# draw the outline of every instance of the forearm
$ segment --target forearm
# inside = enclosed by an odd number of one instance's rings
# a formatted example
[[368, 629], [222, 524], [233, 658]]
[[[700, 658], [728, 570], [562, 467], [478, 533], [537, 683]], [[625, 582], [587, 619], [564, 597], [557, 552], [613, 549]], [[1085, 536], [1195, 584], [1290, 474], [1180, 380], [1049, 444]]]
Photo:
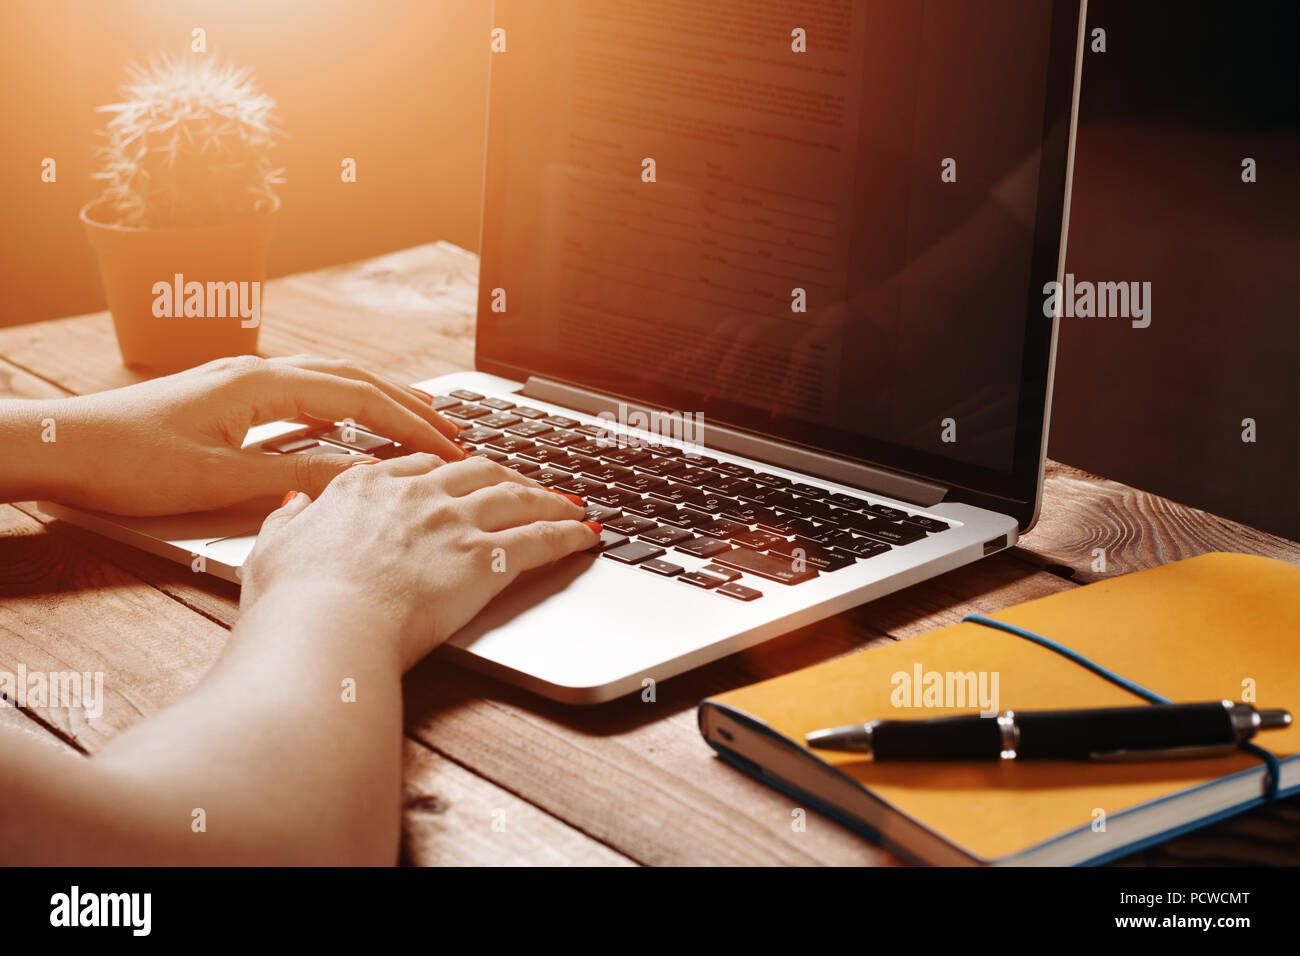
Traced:
[[401, 729], [400, 667], [394, 641], [385, 639], [381, 623], [362, 619], [360, 600], [340, 601], [329, 593], [268, 593], [243, 615], [222, 658], [207, 677], [184, 699], [113, 739], [82, 767], [78, 780], [30, 780], [35, 794], [55, 794], [64, 805], [51, 821], [55, 843], [43, 832], [41, 845], [24, 854], [21, 840], [8, 848], [31, 861], [72, 863], [121, 862], [167, 864], [394, 863], [400, 839]]

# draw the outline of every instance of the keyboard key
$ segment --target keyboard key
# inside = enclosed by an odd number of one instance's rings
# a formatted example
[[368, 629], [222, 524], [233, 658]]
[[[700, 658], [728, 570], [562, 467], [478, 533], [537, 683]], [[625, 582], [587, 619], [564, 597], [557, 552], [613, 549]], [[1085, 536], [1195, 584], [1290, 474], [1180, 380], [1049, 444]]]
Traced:
[[804, 561], [804, 566], [823, 571], [835, 571], [857, 563], [853, 555], [824, 548], [802, 540], [791, 542], [782, 542], [768, 550], [774, 553], [790, 558], [793, 562]]
[[790, 483], [789, 490], [798, 494], [808, 496], [814, 498], [820, 498], [829, 493], [827, 490], [805, 483]]
[[870, 504], [863, 510], [868, 514], [887, 519], [888, 520], [899, 520], [907, 517], [907, 513], [899, 509], [879, 504]]
[[702, 487], [706, 490], [725, 495], [734, 495], [735, 490], [749, 488], [749, 483], [737, 477], [725, 475], [715, 475], [714, 477], [705, 481]]
[[572, 432], [557, 431], [538, 437], [538, 442], [550, 446], [559, 447], [572, 446], [583, 442], [583, 437]]
[[518, 453], [519, 458], [541, 464], [548, 464], [558, 461], [567, 461], [569, 457], [567, 452], [556, 448], [538, 445]]
[[484, 442], [500, 436], [501, 433], [488, 427], [481, 427], [477, 422], [475, 426], [460, 433], [456, 438], [461, 443], [467, 442], [472, 444], [476, 444]]
[[[566, 481], [557, 486], [558, 490], [574, 494], [584, 498], [593, 493], [607, 490], [604, 484], [579, 477], [569, 476]], [[599, 521], [603, 519], [592, 519]]]
[[616, 447], [600, 455], [604, 460], [616, 464], [630, 466], [640, 461], [647, 460], [651, 457], [650, 453], [636, 448], [620, 448]]
[[568, 473], [560, 471], [548, 467], [532, 473], [527, 476], [547, 488], [551, 488], [567, 481], [571, 477]]
[[761, 529], [783, 537], [787, 537], [795, 533], [793, 522], [801, 519], [786, 513], [774, 512], [770, 514], [760, 517], [757, 523]]
[[855, 536], [846, 531], [834, 533], [826, 543], [832, 549], [846, 552], [860, 558], [866, 558], [891, 551], [890, 545], [864, 538]]
[[550, 415], [541, 420], [544, 422], [556, 428], [563, 429], [569, 429], [580, 424], [577, 420], [568, 417], [557, 415]]
[[718, 460], [698, 452], [687, 449], [668, 449], [666, 453], [675, 457], [688, 466], [700, 468], [711, 468], [718, 464]]
[[930, 533], [936, 533], [947, 530], [951, 527], [947, 523], [931, 517], [916, 515], [907, 515], [902, 519], [904, 524], [920, 528]]
[[576, 475], [591, 462], [591, 459], [578, 455], [573, 455], [565, 453], [549, 460], [552, 467], [572, 473]]
[[612, 531], [607, 530], [602, 528], [601, 535], [597, 543], [587, 550], [588, 553], [600, 553], [611, 548], [617, 547], [623, 544], [627, 543], [628, 539], [624, 536]]
[[701, 537], [677, 545], [675, 550], [701, 558], [712, 558], [732, 551], [729, 545], [714, 539]]
[[571, 451], [596, 458], [600, 457], [606, 452], [616, 447], [613, 443], [602, 440], [589, 439], [580, 443], [570, 446]]
[[457, 389], [449, 392], [450, 396], [460, 399], [466, 402], [478, 402], [483, 400], [485, 396], [475, 392], [465, 389]]
[[893, 545], [900, 545], [912, 543], [925, 537], [925, 531], [919, 528], [903, 525], [883, 519], [861, 515], [847, 524], [854, 533]]
[[858, 498], [841, 493], [832, 493], [824, 496], [824, 500], [830, 503], [847, 509], [860, 511], [868, 506], [868, 502]]
[[691, 532], [684, 529], [664, 526], [640, 534], [641, 539], [659, 545], [670, 547], [692, 538]]
[[450, 409], [442, 413], [446, 417], [463, 420], [471, 420], [491, 415], [491, 410], [479, 406], [466, 404], [453, 409]]
[[758, 472], [753, 477], [753, 481], [774, 487], [785, 488], [792, 483], [787, 479], [771, 473], [766, 473]]
[[[275, 440], [263, 443], [261, 447], [265, 451], [283, 454], [293, 454], [302, 452], [319, 446], [320, 442], [313, 436], [309, 437], [299, 434], [280, 438]], [[337, 452], [337, 449], [330, 448], [329, 451]]]
[[626, 490], [614, 488], [607, 488], [590, 492], [585, 497], [588, 501], [614, 508], [624, 509], [629, 505], [640, 500], [639, 496]]
[[589, 437], [601, 437], [605, 435], [606, 430], [602, 425], [588, 424], [581, 424], [573, 427], [574, 431]]
[[715, 477], [714, 473], [704, 469], [687, 467], [688, 468], [674, 475], [673, 479], [684, 484], [695, 486], [701, 485], [705, 482]]
[[508, 460], [506, 455], [500, 452], [494, 451], [488, 448], [479, 448], [469, 453], [469, 457], [484, 457], [492, 461], [499, 463], [504, 463]]
[[687, 468], [684, 464], [668, 457], [653, 455], [649, 455], [645, 460], [639, 461], [635, 464], [636, 470], [659, 477], [666, 477], [673, 476]]
[[727, 540], [736, 534], [744, 533], [748, 530], [746, 526], [723, 518], [712, 519], [707, 523], [696, 526], [694, 530], [698, 533], [723, 540]]
[[718, 514], [736, 503], [733, 499], [710, 493], [701, 493], [696, 497], [692, 497], [685, 502], [695, 509], [710, 514]]
[[490, 440], [486, 443], [490, 448], [509, 454], [516, 454], [534, 447], [532, 442], [514, 435], [503, 435], [498, 438]]
[[453, 408], [461, 404], [461, 400], [447, 396], [435, 396], [431, 405], [434, 410], [440, 412]]
[[526, 406], [516, 406], [513, 410], [514, 414], [526, 419], [533, 420], [542, 419], [547, 417], [548, 413], [542, 410]]
[[722, 473], [738, 477], [751, 477], [755, 474], [754, 470], [745, 466], [734, 463], [720, 461], [709, 466], [713, 470]]
[[553, 430], [549, 425], [534, 421], [525, 421], [507, 428], [506, 431], [514, 435], [527, 438], [532, 438], [544, 434]]
[[626, 543], [603, 551], [603, 556], [620, 563], [629, 564], [635, 564], [648, 559], [657, 558], [665, 553], [663, 548], [643, 542], [628, 542]]
[[490, 408], [501, 411], [511, 409], [515, 407], [514, 403], [504, 399], [493, 397], [489, 397], [477, 400], [483, 405]]
[[729, 582], [716, 587], [715, 592], [742, 601], [751, 601], [763, 596], [761, 591], [733, 582]]
[[[587, 521], [594, 521], [603, 525], [606, 522], [618, 517], [620, 513], [618, 510], [596, 505], [588, 505], [585, 512], [582, 520]], [[558, 486], [563, 490], [565, 486]]]
[[531, 462], [517, 459], [512, 459], [501, 463], [506, 467], [511, 469], [524, 476], [528, 476], [541, 470], [541, 466]]
[[664, 487], [668, 484], [664, 479], [642, 473], [634, 473], [624, 478], [615, 480], [616, 486], [644, 494]]
[[722, 584], [727, 583], [725, 579], [706, 574], [700, 571], [692, 571], [680, 575], [675, 579], [680, 582], [689, 584], [696, 587], [707, 589], [716, 587]]
[[343, 426], [330, 429], [319, 434], [320, 439], [356, 451], [376, 457], [392, 457], [396, 452], [396, 445], [391, 440], [366, 433], [354, 427]]
[[696, 489], [669, 481], [667, 486], [650, 492], [654, 497], [675, 504], [681, 504], [699, 495]]
[[737, 502], [725, 508], [721, 513], [721, 517], [743, 523], [747, 525], [756, 523], [759, 517], [768, 514], [767, 510], [756, 505]]
[[740, 579], [741, 576], [739, 572], [713, 564], [708, 564], [704, 568], [700, 569], [702, 573], [720, 578], [724, 581], [734, 581]]
[[667, 577], [671, 577], [682, 573], [685, 569], [678, 565], [656, 558], [645, 561], [639, 566], [644, 570]]
[[789, 558], [763, 553], [742, 548], [737, 548], [724, 554], [708, 555], [717, 564], [784, 584], [792, 585], [817, 578], [820, 572], [810, 568], [795, 571]]
[[748, 530], [732, 537], [731, 542], [737, 545], [759, 551], [765, 551], [784, 543], [784, 539], [778, 536], [762, 530]]
[[805, 517], [814, 518], [821, 521], [837, 525], [842, 524], [845, 518], [857, 513], [834, 507], [820, 501], [805, 500], [798, 501], [794, 509]]
[[498, 413], [483, 417], [477, 420], [477, 424], [489, 428], [502, 429], [518, 423], [523, 420], [517, 416], [503, 413]]
[[625, 514], [624, 516], [609, 522], [604, 526], [625, 535], [634, 536], [656, 528], [656, 523], [648, 519], [632, 514]]
[[623, 506], [625, 511], [647, 518], [658, 519], [665, 515], [675, 514], [678, 509], [674, 506], [666, 502], [651, 498], [643, 498]]

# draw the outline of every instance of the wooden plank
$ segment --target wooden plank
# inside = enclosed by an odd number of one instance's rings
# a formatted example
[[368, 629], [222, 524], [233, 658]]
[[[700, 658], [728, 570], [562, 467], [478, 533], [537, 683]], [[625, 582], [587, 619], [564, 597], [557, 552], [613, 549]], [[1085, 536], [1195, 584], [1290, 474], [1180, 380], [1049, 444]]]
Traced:
[[542, 812], [528, 802], [463, 769], [409, 738], [404, 740], [403, 793], [403, 863], [420, 866], [552, 866], [556, 865], [621, 866], [634, 865], [628, 858], [596, 842], [556, 818]]
[[[1233, 551], [1255, 554], [1300, 564], [1300, 544], [1179, 503], [1051, 461], [1045, 482], [1043, 511], [1038, 525], [1022, 539], [1021, 549], [1041, 566], [1062, 566], [1072, 571], [1071, 580], [1085, 583], [1175, 561], [1212, 551]], [[1098, 562], [1097, 548], [1104, 559], [1104, 571]]]

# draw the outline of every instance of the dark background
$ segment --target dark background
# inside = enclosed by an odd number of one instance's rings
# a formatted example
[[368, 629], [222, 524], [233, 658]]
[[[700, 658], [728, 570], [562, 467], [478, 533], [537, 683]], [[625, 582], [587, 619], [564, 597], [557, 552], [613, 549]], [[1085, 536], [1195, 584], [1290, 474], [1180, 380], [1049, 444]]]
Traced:
[[[1300, 2], [1091, 0], [1088, 26], [1107, 30], [1107, 53], [1086, 53], [1067, 266], [1080, 280], [1152, 282], [1152, 326], [1142, 330], [1116, 319], [1062, 319], [1049, 453], [1055, 459], [1296, 539], [1300, 530]], [[208, 30], [208, 48], [254, 68], [263, 87], [278, 99], [288, 138], [279, 154], [288, 176], [270, 264], [272, 276], [317, 268], [441, 238], [477, 249], [491, 7], [488, 0], [22, 0], [0, 0], [0, 113], [6, 145], [0, 152], [0, 326], [98, 310], [105, 302], [76, 211], [97, 192], [89, 179], [98, 105], [113, 101], [125, 63], [163, 50], [184, 51], [194, 25]], [[339, 160], [357, 158], [359, 183], [340, 184]], [[1258, 183], [1241, 183], [1241, 159], [1250, 155], [1258, 162]], [[39, 182], [44, 156], [57, 158], [58, 183]], [[1241, 420], [1257, 421], [1258, 442], [1243, 444]]]
[[[1152, 281], [1151, 327], [1137, 330], [1120, 319], [1061, 319], [1049, 454], [1057, 460], [1296, 539], [1300, 537], [1300, 67], [1300, 4], [1295, 2], [1169, 3], [1097, 0], [1089, 4], [1089, 28], [1106, 28], [1108, 52], [1085, 54], [1067, 264], [1078, 279]], [[1241, 182], [1242, 158], [1256, 158], [1258, 182]], [[1241, 442], [1243, 418], [1257, 421], [1257, 443]]]

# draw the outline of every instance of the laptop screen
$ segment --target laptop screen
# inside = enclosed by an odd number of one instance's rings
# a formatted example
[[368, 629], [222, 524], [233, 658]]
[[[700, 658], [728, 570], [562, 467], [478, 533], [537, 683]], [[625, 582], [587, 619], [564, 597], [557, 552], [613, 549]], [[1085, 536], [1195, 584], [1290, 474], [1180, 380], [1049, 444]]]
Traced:
[[806, 446], [1009, 498], [1032, 496], [1040, 450], [1052, 321], [1044, 316], [1044, 285], [1057, 277], [1078, 6], [1037, 0], [754, 0], [715, 2], [692, 0], [497, 0], [477, 339], [479, 368], [546, 376]]

